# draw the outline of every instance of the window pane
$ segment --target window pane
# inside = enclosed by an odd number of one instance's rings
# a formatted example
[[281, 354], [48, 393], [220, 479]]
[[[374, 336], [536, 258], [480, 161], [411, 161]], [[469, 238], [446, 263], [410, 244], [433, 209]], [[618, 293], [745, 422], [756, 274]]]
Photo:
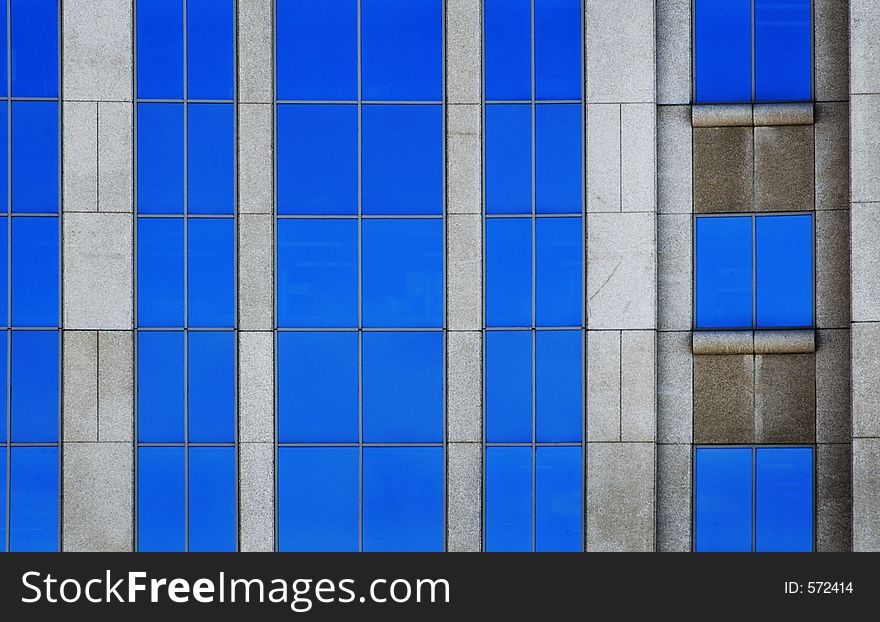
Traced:
[[580, 0], [534, 0], [535, 18], [535, 48], [536, 98], [541, 99], [581, 99], [581, 27], [582, 21]]
[[536, 300], [537, 324], [543, 326], [580, 326], [583, 322], [583, 245], [584, 233], [581, 218], [544, 218], [537, 220], [537, 263]]
[[10, 550], [25, 552], [36, 551], [55, 552], [59, 550], [58, 534], [59, 514], [58, 447], [12, 447], [11, 452], [10, 513]]
[[8, 230], [8, 218], [4, 216], [0, 218], [0, 326], [4, 327], [10, 325], [9, 316], [9, 296], [8, 287], [9, 283]]
[[757, 306], [757, 322], [759, 326], [772, 327], [794, 326], [803, 327], [813, 325], [813, 219], [811, 215], [795, 215], [791, 216], [760, 216], [756, 218]]
[[443, 334], [439, 332], [392, 333], [371, 332], [363, 334], [363, 430], [365, 442], [441, 442], [443, 437]]
[[417, 551], [438, 552], [443, 549], [444, 535], [444, 456], [442, 447], [368, 447], [363, 449], [363, 546], [365, 551]]
[[[7, 417], [8, 411], [7, 407], [8, 389], [8, 359], [9, 331], [5, 330], [0, 330], [0, 444], [6, 443], [7, 439]], [[0, 486], [5, 480], [0, 478]]]
[[486, 331], [486, 433], [488, 442], [532, 442], [532, 331]]
[[[7, 19], [7, 0], [0, 0], [0, 97], [6, 97], [8, 94], [7, 90], [8, 84], [8, 58], [7, 54], [8, 50], [7, 31], [8, 22]], [[0, 531], [5, 529], [5, 525], [0, 527]], [[0, 541], [5, 542], [5, 538]]]
[[582, 331], [536, 331], [536, 361], [537, 365], [536, 386], [536, 422], [538, 442], [580, 442], [582, 438], [583, 414], [583, 389], [582, 385], [583, 371]]
[[5, 213], [9, 211], [9, 179], [8, 175], [9, 171], [9, 153], [8, 134], [9, 128], [8, 107], [9, 105], [7, 101], [0, 101], [0, 212]]
[[583, 505], [582, 493], [583, 489], [583, 455], [581, 447], [538, 447], [536, 461], [536, 550], [543, 552], [575, 552], [584, 550], [584, 541], [582, 527]]
[[361, 0], [362, 61], [363, 98], [369, 100], [440, 100], [442, 96], [442, 44], [443, 0]]
[[278, 547], [280, 551], [336, 552], [343, 551], [358, 551], [359, 495], [358, 448], [354, 447], [285, 447], [279, 449]]
[[189, 550], [194, 552], [207, 551], [213, 552], [228, 551], [235, 551], [237, 547], [237, 515], [236, 500], [238, 492], [236, 486], [236, 449], [232, 447], [189, 447]]
[[183, 442], [184, 438], [184, 335], [183, 331], [173, 332], [138, 332], [138, 384], [137, 388], [138, 406], [137, 421], [139, 442]]
[[187, 12], [187, 77], [188, 83], [187, 96], [191, 99], [233, 99], [234, 53], [234, 0], [186, 0]]
[[530, 105], [486, 105], [486, 212], [492, 214], [527, 214], [532, 212], [532, 185], [531, 109]]
[[183, 551], [185, 547], [184, 468], [184, 447], [140, 447], [138, 451], [138, 550], [144, 552], [173, 551]]
[[443, 137], [442, 107], [430, 105], [370, 105], [362, 108], [363, 128], [362, 142], [363, 160], [362, 170], [363, 212], [367, 214], [442, 214]]
[[809, 552], [813, 550], [813, 450], [809, 448], [757, 448], [756, 461], [756, 550], [760, 552]]
[[12, 14], [12, 95], [19, 97], [58, 97], [58, 0], [12, 0], [11, 10]]
[[739, 328], [752, 326], [752, 217], [707, 217], [696, 219], [696, 324], [698, 328]]
[[278, 109], [278, 209], [280, 214], [358, 214], [358, 108], [351, 105], [280, 105]]
[[752, 101], [752, 66], [751, 35], [752, 25], [751, 6], [752, 0], [695, 0], [694, 11], [696, 47], [695, 62], [696, 88], [696, 99], [700, 102], [725, 102]]
[[280, 327], [356, 327], [358, 320], [358, 226], [357, 220], [312, 220], [296, 219], [277, 221], [278, 243], [277, 267], [278, 271], [278, 321]]
[[142, 98], [174, 98], [179, 99], [183, 97], [183, 9], [184, 3], [179, 0], [137, 0], [137, 97]]
[[139, 326], [156, 327], [170, 327], [183, 326], [184, 261], [183, 256], [183, 219], [176, 219], [138, 218], [137, 250], [137, 318]]
[[12, 220], [12, 323], [17, 326], [37, 326], [48, 327], [57, 326], [59, 322], [59, 258], [58, 219], [54, 217], [17, 217]]
[[235, 401], [236, 353], [235, 334], [231, 332], [188, 332], [188, 379], [189, 383], [188, 398], [189, 442], [233, 442], [235, 438]]
[[235, 304], [235, 221], [229, 217], [225, 219], [188, 219], [188, 310], [190, 326], [203, 327], [230, 327], [234, 326]]
[[357, 100], [357, 71], [358, 17], [357, 0], [276, 0], [276, 26], [277, 82], [278, 98], [286, 100]]
[[58, 123], [58, 104], [54, 102], [25, 102], [12, 102], [12, 212], [51, 213], [58, 212], [59, 191], [58, 176], [58, 146], [59, 142]]
[[536, 209], [538, 213], [581, 213], [583, 197], [582, 172], [582, 109], [580, 105], [547, 104], [536, 106]]
[[280, 442], [358, 442], [358, 385], [359, 381], [358, 360], [358, 332], [322, 332], [318, 333], [282, 332], [278, 335], [278, 434]]
[[486, 244], [486, 321], [488, 326], [516, 326], [527, 327], [532, 325], [532, 220], [523, 218], [501, 218], [485, 220]]
[[11, 394], [12, 442], [58, 442], [59, 408], [59, 331], [12, 331]]
[[184, 193], [183, 176], [184, 155], [183, 150], [183, 104], [137, 104], [137, 209], [139, 213], [160, 214], [182, 214]]
[[363, 248], [363, 320], [366, 327], [441, 327], [443, 322], [443, 221], [439, 219], [409, 219], [387, 220], [364, 220], [362, 224]]
[[0, 520], [0, 541], [4, 544], [0, 545], [0, 550], [6, 551], [6, 520], [5, 520], [7, 509], [7, 447], [5, 445], [0, 445], [0, 512], [2, 512], [3, 520]]
[[531, 99], [531, 0], [484, 0], [485, 68], [486, 98], [492, 100]]
[[755, 68], [756, 96], [758, 100], [811, 100], [811, 45], [811, 0], [755, 0]]
[[487, 447], [486, 452], [486, 500], [485, 505], [486, 551], [493, 552], [532, 551], [532, 447]]
[[752, 448], [697, 448], [696, 453], [696, 498], [695, 509], [696, 523], [695, 546], [696, 551], [735, 552], [752, 551]]
[[235, 125], [234, 108], [232, 104], [189, 104], [187, 124], [188, 124], [187, 167], [188, 180], [187, 191], [188, 195], [187, 212], [194, 214], [232, 214], [234, 206]]

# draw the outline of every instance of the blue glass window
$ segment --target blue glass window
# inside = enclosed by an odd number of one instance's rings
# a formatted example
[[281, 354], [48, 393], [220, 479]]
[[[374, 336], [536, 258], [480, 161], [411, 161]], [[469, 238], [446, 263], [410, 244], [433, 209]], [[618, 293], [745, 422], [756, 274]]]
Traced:
[[444, 459], [442, 447], [365, 447], [363, 451], [363, 547], [365, 551], [383, 551], [396, 552], [419, 551], [433, 552], [443, 550], [445, 524], [444, 509]]
[[532, 551], [532, 449], [528, 447], [486, 447], [486, 518], [486, 552]]
[[137, 237], [137, 316], [139, 326], [152, 327], [168, 327], [183, 326], [184, 314], [184, 257], [183, 220], [176, 218], [139, 218]]
[[235, 31], [234, 33], [235, 5], [234, 0], [186, 0], [187, 14], [187, 96], [191, 99], [232, 99], [234, 90], [233, 81]]
[[58, 127], [58, 103], [47, 101], [17, 101], [12, 103], [12, 211], [19, 213], [25, 212], [38, 213], [57, 213], [59, 200], [58, 172], [59, 168], [58, 151], [59, 134]]
[[581, 0], [534, 0], [535, 71], [536, 97], [543, 100], [580, 100], [582, 93], [581, 67], [582, 45], [581, 26], [583, 22], [581, 10]]
[[357, 99], [358, 39], [358, 0], [276, 0], [277, 80], [278, 98], [284, 100], [353, 100]]
[[525, 218], [486, 219], [485, 227], [486, 233], [486, 321], [488, 326], [532, 326], [532, 220]]
[[0, 100], [0, 212], [5, 213], [9, 211], [9, 146], [8, 142], [9, 134], [9, 120], [8, 116], [9, 104], [6, 100]]
[[492, 100], [516, 100], [531, 99], [531, 0], [484, 0], [485, 64], [486, 98]]
[[324, 552], [357, 551], [359, 535], [359, 450], [355, 447], [284, 447], [279, 450], [279, 487], [278, 520], [279, 551], [317, 551]]
[[237, 458], [235, 447], [210, 447], [189, 447], [188, 521], [189, 551], [235, 551], [237, 547], [237, 496], [235, 471]]
[[362, 146], [363, 158], [363, 214], [438, 214], [442, 213], [443, 169], [443, 111], [441, 106], [427, 105], [369, 105], [362, 108], [363, 126]]
[[137, 357], [138, 407], [138, 441], [143, 442], [184, 442], [184, 333], [180, 331], [141, 331], [138, 335]]
[[531, 442], [532, 434], [532, 331], [486, 331], [486, 426], [487, 442]]
[[189, 104], [187, 123], [188, 138], [187, 145], [187, 212], [194, 214], [233, 214], [235, 186], [235, 123], [234, 108], [232, 104]]
[[442, 442], [443, 435], [443, 334], [433, 332], [368, 332], [363, 335], [363, 416], [364, 438], [366, 442]]
[[233, 442], [235, 438], [235, 427], [236, 351], [235, 334], [231, 331], [192, 331], [187, 334], [188, 394], [188, 414], [189, 438], [191, 442]]
[[278, 432], [279, 442], [358, 442], [358, 401], [359, 397], [358, 336], [357, 332], [280, 332], [278, 336]]
[[[8, 372], [9, 338], [10, 332], [6, 330], [0, 330], [0, 380], [4, 380], [0, 383], [0, 446], [4, 446], [8, 439], [7, 432], [7, 419], [8, 415], [7, 400], [9, 393], [8, 383], [4, 379], [8, 379]], [[0, 477], [0, 487], [5, 487], [5, 477]], [[0, 538], [0, 542], [5, 541]]]
[[5, 551], [6, 535], [6, 519], [8, 507], [7, 500], [7, 454], [7, 447], [4, 440], [2, 445], [0, 445], [0, 483], [3, 483], [0, 487], [0, 511], [2, 511], [3, 520], [0, 523], [0, 542], [4, 542], [2, 549]]
[[442, 44], [443, 0], [361, 0], [362, 24], [362, 60], [363, 98], [369, 100], [418, 101], [431, 100], [440, 100], [442, 96], [442, 74], [443, 52]]
[[138, 452], [138, 549], [143, 552], [181, 551], [185, 550], [185, 456], [183, 447], [139, 447]]
[[280, 214], [358, 214], [358, 109], [354, 105], [305, 105], [283, 105], [278, 107], [278, 210]]
[[812, 90], [812, 63], [811, 0], [696, 0], [694, 9], [696, 54], [695, 59], [696, 100], [700, 102], [718, 102], [810, 100]]
[[535, 521], [536, 541], [535, 547], [537, 551], [563, 552], [573, 552], [583, 550], [583, 452], [581, 447], [569, 447], [538, 447], [536, 459]]
[[232, 327], [234, 323], [235, 309], [235, 223], [233, 219], [198, 218], [188, 220], [188, 257], [187, 265], [188, 277], [187, 290], [189, 323], [190, 327]]
[[278, 221], [278, 324], [283, 327], [356, 327], [358, 319], [358, 225], [356, 220], [283, 219]]
[[696, 450], [695, 550], [700, 551], [755, 551], [804, 552], [813, 550], [814, 476], [813, 449], [806, 447], [711, 448], [701, 447]]
[[12, 298], [12, 321], [15, 326], [55, 327], [59, 322], [59, 242], [58, 219], [54, 217], [14, 217], [12, 221], [12, 268], [11, 272]]
[[13, 442], [58, 442], [59, 397], [58, 388], [59, 347], [59, 334], [57, 330], [45, 331], [11, 331], [11, 417]]
[[813, 323], [813, 216], [807, 213], [789, 215], [702, 217], [696, 218], [696, 328], [810, 327]]
[[184, 196], [183, 105], [166, 103], [156, 104], [147, 104], [140, 103], [137, 107], [137, 209], [139, 213], [158, 214], [182, 214]]
[[549, 218], [537, 219], [536, 278], [536, 304], [537, 324], [543, 326], [580, 326], [583, 321], [583, 246], [584, 232], [581, 218]]
[[13, 446], [11, 450], [9, 522], [10, 551], [38, 551], [55, 552], [59, 550], [59, 512], [58, 447], [17, 447]]
[[561, 331], [539, 330], [536, 334], [536, 432], [538, 442], [580, 442], [582, 437], [583, 413], [583, 331]]
[[531, 116], [531, 107], [527, 105], [511, 104], [486, 106], [486, 212], [492, 214], [530, 214], [532, 210], [531, 187], [532, 183]]
[[441, 327], [443, 320], [443, 222], [439, 219], [379, 219], [362, 221], [363, 282], [363, 324], [368, 327]]
[[58, 97], [58, 0], [11, 0], [12, 95], [18, 97]]
[[183, 98], [183, 81], [184, 35], [183, 20], [184, 2], [180, 0], [137, 0], [136, 10], [137, 14], [136, 34], [137, 40], [137, 89], [139, 98]]
[[535, 192], [536, 212], [541, 213], [581, 213], [583, 203], [582, 158], [583, 145], [582, 124], [583, 108], [577, 104], [544, 104], [536, 106], [536, 185]]

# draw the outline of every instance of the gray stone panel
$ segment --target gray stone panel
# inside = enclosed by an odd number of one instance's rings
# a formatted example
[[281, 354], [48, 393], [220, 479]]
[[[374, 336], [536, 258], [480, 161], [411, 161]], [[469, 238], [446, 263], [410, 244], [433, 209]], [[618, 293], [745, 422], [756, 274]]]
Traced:
[[133, 113], [131, 104], [114, 102], [100, 102], [98, 106], [98, 147], [97, 151], [98, 169], [98, 184], [97, 195], [98, 211], [132, 213], [133, 199]]
[[132, 241], [132, 216], [127, 214], [99, 214], [78, 213], [66, 215], [63, 221], [63, 259], [64, 263], [63, 296], [64, 324], [67, 329], [131, 329], [133, 320]]
[[238, 109], [238, 153], [239, 213], [273, 214], [274, 189], [273, 173], [274, 167], [273, 138], [273, 113], [272, 106], [268, 104], [239, 104]]
[[478, 331], [464, 332], [448, 331], [447, 339], [447, 439], [452, 442], [480, 442], [482, 438], [482, 403], [483, 399], [482, 382], [483, 373], [482, 358], [482, 334]]
[[754, 442], [754, 357], [750, 355], [705, 355], [694, 357], [694, 442], [698, 444], [729, 444]]
[[244, 442], [239, 445], [239, 528], [240, 550], [244, 552], [272, 552], [275, 547], [274, 521], [275, 517], [275, 456], [273, 443], [248, 443]]
[[815, 143], [815, 171], [816, 199], [815, 206], [817, 210], [847, 209], [849, 201], [849, 106], [846, 102], [816, 104]]
[[133, 484], [132, 445], [125, 443], [64, 443], [62, 455], [63, 465], [63, 482], [62, 543], [65, 551], [88, 551], [123, 552], [132, 550], [133, 536]]
[[759, 354], [805, 354], [815, 352], [815, 331], [811, 329], [802, 329], [800, 330], [758, 330], [754, 332], [754, 353]]
[[621, 373], [620, 382], [621, 440], [630, 441], [653, 442], [656, 438], [657, 425], [656, 416], [656, 333], [652, 331], [621, 331]]
[[98, 435], [100, 441], [118, 441], [129, 442], [133, 440], [133, 412], [134, 396], [133, 348], [134, 336], [133, 331], [99, 331], [98, 336]]
[[656, 215], [652, 213], [640, 213], [618, 214], [594, 213], [587, 216], [587, 264], [590, 268], [587, 272], [587, 323], [593, 329], [652, 329], [656, 327]]
[[67, 441], [98, 441], [98, 337], [95, 331], [63, 331], [63, 359], [62, 363], [63, 381], [63, 438]]
[[657, 99], [659, 104], [689, 104], [691, 100], [692, 83], [691, 78], [691, 0], [657, 0], [656, 5], [657, 49]]
[[[880, 30], [880, 13], [874, 0], [851, 0], [850, 8], [850, 93], [880, 93], [880, 41], [876, 35]], [[844, 8], [838, 5], [838, 11]]]
[[721, 354], [725, 355], [744, 354], [754, 354], [754, 332], [749, 330], [731, 331], [694, 331], [692, 338], [692, 350], [695, 355], [704, 355]]
[[743, 212], [752, 210], [753, 178], [753, 129], [748, 127], [722, 127], [718, 128], [694, 128], [694, 211], [698, 213], [727, 212]]
[[482, 446], [477, 443], [449, 443], [447, 447], [447, 474], [448, 479], [447, 506], [447, 550], [454, 552], [473, 552], [480, 551], [482, 547], [481, 512], [482, 502]]
[[63, 99], [115, 101], [132, 100], [132, 2], [128, 0], [65, 0], [62, 5], [62, 17]]
[[271, 442], [274, 438], [274, 336], [272, 332], [252, 332], [240, 331], [239, 337], [239, 439], [243, 442]]
[[853, 550], [859, 552], [880, 551], [880, 477], [878, 477], [877, 468], [880, 463], [880, 438], [853, 438], [852, 444], [853, 502]]
[[657, 476], [658, 480], [657, 503], [657, 550], [661, 552], [686, 552], [691, 550], [692, 466], [692, 449], [690, 444], [678, 444], [674, 445], [657, 445]]
[[621, 109], [621, 162], [620, 166], [621, 200], [621, 210], [625, 212], [656, 212], [656, 174], [657, 166], [656, 105], [652, 104], [622, 104]]
[[621, 334], [617, 331], [588, 331], [587, 338], [587, 437], [590, 441], [619, 441], [621, 432]]
[[880, 320], [880, 262], [877, 257], [880, 252], [880, 203], [867, 203], [863, 204], [853, 204], [851, 208], [851, 285], [851, 321], [856, 322], [868, 322]]
[[616, 0], [586, 0], [586, 50], [587, 98], [590, 103], [625, 102], [655, 102], [655, 61], [654, 0], [631, 0], [627, 2]]
[[692, 213], [693, 195], [693, 140], [689, 106], [659, 106], [657, 112], [657, 134], [658, 164], [657, 177], [658, 209], [660, 213], [679, 213], [688, 214]]
[[741, 103], [737, 104], [694, 104], [691, 108], [691, 120], [693, 128], [745, 127], [750, 127], [754, 126], [753, 105], [749, 103]]
[[854, 323], [851, 330], [852, 384], [852, 403], [853, 437], [880, 437], [880, 385], [880, 323]]
[[238, 61], [239, 97], [241, 102], [253, 102], [271, 103], [273, 96], [273, 0], [238, 0]]
[[818, 336], [818, 348], [816, 353], [817, 443], [849, 443], [852, 435], [850, 364], [850, 330], [820, 330]]
[[587, 450], [587, 550], [616, 552], [653, 551], [655, 546], [655, 445], [651, 443], [590, 443]]
[[586, 147], [587, 170], [586, 175], [587, 197], [587, 212], [619, 212], [621, 208], [621, 107], [617, 104], [595, 104], [587, 107]]
[[757, 443], [816, 443], [816, 394], [815, 357], [811, 354], [791, 355], [759, 355], [755, 357], [755, 439]]
[[245, 330], [269, 330], [273, 329], [274, 307], [274, 219], [271, 215], [241, 214], [238, 220], [239, 237], [238, 262], [239, 279], [238, 306], [240, 329]]
[[481, 50], [482, 44], [482, 0], [446, 0], [446, 76], [447, 102], [452, 103], [480, 103], [482, 78]]
[[657, 336], [657, 438], [660, 443], [691, 443], [693, 439], [693, 358], [691, 353], [689, 332], [660, 332]]
[[849, 443], [843, 444], [818, 444], [816, 454], [816, 551], [821, 552], [846, 552], [852, 550], [852, 474], [851, 447]]
[[481, 109], [480, 105], [449, 105], [447, 111], [447, 214], [482, 214], [482, 130]]
[[482, 284], [482, 219], [480, 215], [447, 215], [447, 325], [450, 330], [479, 330], [482, 325], [482, 309], [483, 305]]
[[784, 126], [780, 127], [755, 127], [755, 211], [813, 210], [814, 205], [814, 143], [812, 126]]
[[817, 211], [815, 217], [816, 241], [816, 318], [818, 328], [844, 328], [849, 326], [850, 318], [850, 281], [849, 277], [850, 263], [850, 216], [846, 210]]
[[690, 214], [659, 214], [658, 219], [658, 325], [660, 330], [690, 330], [692, 326], [693, 287], [692, 280], [692, 218]]
[[[852, 95], [850, 99], [850, 132], [851, 202], [873, 202], [880, 201], [880, 94], [870, 94], [868, 95]], [[880, 42], [880, 38], [874, 38]]]
[[848, 98], [849, 90], [849, 0], [813, 0], [814, 13], [815, 97], [817, 101], [844, 100]]
[[98, 127], [98, 104], [91, 102], [66, 102], [64, 108], [62, 137], [65, 147], [63, 151], [63, 211], [68, 212], [97, 212], [98, 178], [97, 145]]
[[787, 126], [796, 125], [801, 126], [814, 124], [814, 104], [810, 102], [789, 102], [785, 103], [754, 103], [753, 108], [753, 122], [756, 127], [767, 126]]

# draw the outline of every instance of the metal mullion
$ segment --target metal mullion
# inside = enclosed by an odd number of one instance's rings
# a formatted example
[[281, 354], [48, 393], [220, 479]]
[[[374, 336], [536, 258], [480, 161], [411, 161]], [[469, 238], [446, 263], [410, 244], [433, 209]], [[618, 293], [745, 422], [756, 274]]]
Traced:
[[751, 58], [751, 101], [756, 102], [756, 55], [755, 36], [756, 32], [755, 25], [755, 0], [751, 0], [751, 12], [750, 16], [751, 38], [750, 44]]
[[358, 432], [358, 551], [364, 551], [363, 535], [364, 477], [363, 388], [363, 241], [363, 152], [362, 127], [363, 123], [362, 34], [362, 1], [357, 0], [357, 207], [358, 229], [357, 237], [358, 271]]
[[6, 13], [7, 91], [7, 240], [7, 352], [6, 395], [6, 476], [4, 484], [6, 492], [6, 504], [4, 510], [5, 534], [4, 550], [9, 552], [11, 545], [11, 461], [12, 445], [11, 441], [12, 431], [11, 422], [12, 418], [11, 401], [12, 336], [12, 289], [11, 285], [12, 265], [12, 133], [12, 103], [11, 99], [12, 91], [11, 34], [11, 2], [6, 2]]
[[57, 326], [55, 330], [58, 342], [57, 368], [58, 378], [56, 387], [58, 391], [57, 404], [57, 417], [56, 452], [58, 484], [57, 491], [58, 510], [57, 539], [58, 552], [63, 550], [63, 520], [64, 508], [62, 492], [63, 480], [63, 375], [62, 371], [63, 367], [63, 275], [63, 195], [61, 190], [63, 186], [63, 114], [61, 98], [63, 87], [62, 55], [63, 37], [63, 22], [62, 18], [63, 0], [59, 0], [56, 6], [57, 32], [57, 100], [57, 142], [57, 185], [56, 190], [58, 262], [58, 289]]
[[237, 39], [239, 28], [239, 0], [233, 0], [233, 30], [232, 35], [233, 57], [233, 185], [233, 226], [234, 230], [233, 251], [234, 266], [233, 281], [233, 326], [232, 335], [234, 340], [233, 383], [233, 434], [235, 461], [234, 484], [235, 507], [234, 511], [235, 547], [236, 551], [240, 551], [240, 470], [239, 393], [240, 388], [239, 377], [240, 339], [239, 294], [240, 290], [239, 275], [239, 216], [240, 190], [238, 178], [239, 172], [239, 72]]
[[536, 358], [537, 342], [537, 301], [536, 297], [537, 277], [537, 241], [536, 176], [536, 76], [535, 53], [535, 0], [530, 0], [530, 31], [531, 99], [530, 103], [531, 117], [531, 265], [532, 272], [531, 293], [532, 330], [531, 335], [531, 413], [532, 417], [531, 442], [531, 458], [532, 462], [531, 479], [531, 550], [535, 552], [537, 535], [536, 522], [536, 505], [537, 501], [536, 486], [537, 453], [536, 440], [536, 416], [537, 402], [536, 398], [537, 382]]
[[272, 207], [273, 211], [272, 286], [273, 295], [272, 306], [273, 330], [273, 479], [274, 486], [273, 495], [273, 550], [278, 551], [279, 533], [278, 517], [279, 499], [279, 477], [278, 473], [279, 457], [279, 444], [278, 405], [279, 401], [278, 364], [279, 357], [278, 284], [278, 172], [278, 109], [279, 101], [277, 97], [277, 2], [271, 2], [272, 11], [271, 21], [272, 37], [272, 103], [273, 159], [272, 174], [273, 194]]
[[[189, 326], [188, 310], [188, 296], [189, 292], [188, 273], [188, 117], [188, 40], [187, 26], [188, 10], [187, 0], [181, 0], [183, 4], [182, 29], [183, 35], [183, 169], [183, 283], [184, 287], [183, 298], [183, 323], [185, 329]], [[188, 372], [189, 342], [189, 336], [186, 329], [183, 336], [183, 381], [184, 397], [183, 401], [184, 419], [184, 550], [189, 552], [189, 398], [189, 376]]]
[[585, 1], [580, 2], [580, 43], [579, 47], [581, 68], [580, 81], [581, 135], [580, 150], [582, 179], [581, 188], [581, 260], [582, 285], [580, 295], [581, 313], [581, 370], [580, 374], [581, 384], [581, 424], [580, 428], [581, 440], [581, 479], [579, 492], [581, 496], [580, 531], [581, 551], [586, 550], [586, 518], [587, 506], [586, 502], [587, 472], [587, 383], [586, 379], [587, 361], [587, 263], [587, 219], [585, 181], [587, 176], [586, 165], [586, 122], [587, 114], [585, 89], [586, 70], [585, 47], [586, 36], [585, 29]]
[[133, 466], [132, 551], [139, 551], [139, 459], [140, 455], [138, 398], [139, 392], [139, 373], [138, 348], [140, 332], [138, 314], [138, 234], [139, 228], [138, 189], [138, 90], [137, 67], [137, 0], [132, 5], [132, 69], [131, 76], [134, 92], [132, 107], [133, 130], [132, 135], [132, 199], [133, 207], [132, 232], [133, 246], [132, 263], [133, 285], [133, 317], [134, 321], [132, 361], [134, 397], [133, 402]]
[[486, 174], [486, 118], [487, 108], [485, 78], [485, 1], [481, 1], [480, 12], [480, 95], [480, 120], [481, 130], [480, 141], [481, 211], [481, 310], [481, 379], [481, 465], [480, 484], [481, 488], [480, 503], [480, 548], [483, 553], [486, 549], [486, 529], [487, 453], [487, 384], [486, 380], [487, 358], [487, 347], [486, 280]]

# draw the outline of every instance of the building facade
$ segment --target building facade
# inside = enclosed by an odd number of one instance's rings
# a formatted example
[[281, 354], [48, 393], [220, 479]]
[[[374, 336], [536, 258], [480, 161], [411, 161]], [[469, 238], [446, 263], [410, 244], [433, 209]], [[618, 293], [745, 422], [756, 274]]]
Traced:
[[228, 550], [633, 551], [750, 550], [863, 551], [880, 549], [880, 12], [872, 0], [6, 0], [0, 107], [6, 121], [5, 258], [5, 423], [0, 440], [4, 549], [84, 551]]

